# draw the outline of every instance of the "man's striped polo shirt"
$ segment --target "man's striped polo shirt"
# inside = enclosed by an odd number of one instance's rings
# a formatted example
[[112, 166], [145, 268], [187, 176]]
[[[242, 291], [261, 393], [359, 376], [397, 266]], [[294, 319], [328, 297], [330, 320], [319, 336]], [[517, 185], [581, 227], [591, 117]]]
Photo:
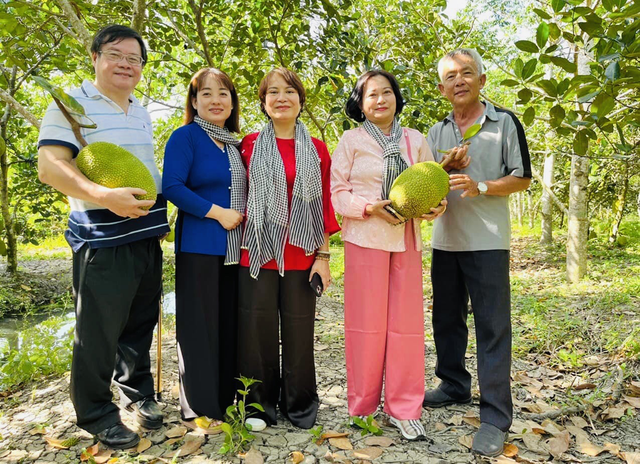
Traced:
[[[158, 193], [158, 198], [148, 215], [138, 218], [124, 218], [96, 204], [69, 197], [71, 211], [65, 236], [74, 251], [79, 250], [86, 242], [92, 248], [112, 247], [163, 234], [169, 232], [167, 220], [167, 204], [161, 193], [161, 176], [154, 158], [153, 135], [151, 120], [146, 109], [131, 94], [129, 108], [127, 114], [115, 102], [101, 94], [91, 82], [85, 80], [80, 88], [67, 92], [83, 106], [88, 117], [98, 125], [95, 129], [81, 128], [82, 135], [88, 143], [101, 141], [113, 143], [128, 150], [144, 163], [154, 177]], [[40, 130], [38, 146], [55, 145], [69, 147], [75, 158], [82, 147], [75, 138], [70, 125], [53, 101], [46, 111]]]

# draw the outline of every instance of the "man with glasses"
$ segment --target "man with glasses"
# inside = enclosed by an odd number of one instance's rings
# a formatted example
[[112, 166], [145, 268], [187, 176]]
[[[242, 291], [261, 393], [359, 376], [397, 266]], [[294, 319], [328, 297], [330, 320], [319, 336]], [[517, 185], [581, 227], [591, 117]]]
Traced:
[[[161, 288], [162, 254], [158, 238], [169, 232], [166, 214], [166, 202], [159, 193], [156, 201], [138, 200], [133, 196], [146, 193], [138, 188], [107, 188], [91, 182], [76, 167], [74, 159], [82, 147], [74, 135], [70, 125], [53, 102], [45, 113], [39, 137], [39, 179], [69, 196], [71, 211], [65, 236], [73, 251], [73, 283], [76, 313], [76, 325], [70, 388], [78, 426], [95, 435], [105, 446], [125, 450], [138, 444], [139, 436], [121, 422], [119, 409], [112, 401], [111, 380], [118, 386], [123, 407], [133, 413], [138, 423], [149, 430], [162, 427], [163, 415], [155, 400], [149, 353], [154, 327], [158, 317]], [[161, 187], [160, 174], [154, 160], [153, 135], [149, 114], [132, 94], [140, 79], [147, 56], [145, 44], [137, 31], [124, 26], [110, 25], [99, 31], [93, 39], [91, 54], [95, 75], [94, 83], [85, 80], [80, 88], [69, 92], [84, 108], [86, 113], [98, 126], [94, 129], [81, 129], [87, 143], [102, 141], [116, 144], [128, 150], [144, 163], [154, 177], [159, 192]]]

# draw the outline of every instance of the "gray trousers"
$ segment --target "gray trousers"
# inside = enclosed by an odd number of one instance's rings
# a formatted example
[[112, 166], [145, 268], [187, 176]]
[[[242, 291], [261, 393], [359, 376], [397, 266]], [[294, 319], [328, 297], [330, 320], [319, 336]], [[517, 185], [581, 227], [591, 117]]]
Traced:
[[437, 354], [436, 374], [442, 381], [440, 388], [451, 397], [462, 400], [470, 395], [471, 377], [465, 366], [465, 356], [468, 339], [467, 319], [469, 297], [471, 301], [474, 316], [477, 344], [477, 366], [480, 391], [480, 419], [506, 432], [511, 426], [513, 410], [510, 387], [511, 345], [510, 289], [509, 274], [509, 250], [496, 250], [461, 252], [449, 252], [433, 249], [431, 275], [434, 295], [432, 323]]
[[75, 299], [76, 323], [72, 365], [70, 393], [76, 411], [77, 425], [90, 433], [95, 434], [120, 421], [119, 408], [112, 401], [111, 384], [112, 380], [120, 389], [122, 404], [127, 405], [154, 394], [154, 384], [150, 369], [150, 349], [155, 325], [158, 319], [161, 292], [162, 252], [157, 238], [150, 238], [114, 247], [94, 249], [85, 244], [73, 257], [73, 284]]

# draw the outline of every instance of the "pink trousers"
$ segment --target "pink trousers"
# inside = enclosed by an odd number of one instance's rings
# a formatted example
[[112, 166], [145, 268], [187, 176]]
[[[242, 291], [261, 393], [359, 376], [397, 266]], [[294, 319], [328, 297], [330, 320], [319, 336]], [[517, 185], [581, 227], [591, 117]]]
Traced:
[[405, 227], [406, 252], [393, 252], [364, 248], [351, 243], [345, 242], [345, 342], [349, 416], [372, 414], [379, 406], [384, 378], [385, 386], [384, 411], [395, 418], [403, 420], [421, 418], [424, 391], [424, 325], [421, 252], [415, 250], [412, 227]]

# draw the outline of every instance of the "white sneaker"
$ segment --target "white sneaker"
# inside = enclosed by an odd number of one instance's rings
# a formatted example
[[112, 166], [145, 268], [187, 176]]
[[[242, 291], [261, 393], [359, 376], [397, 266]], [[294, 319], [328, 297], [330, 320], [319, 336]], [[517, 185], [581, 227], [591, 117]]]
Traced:
[[410, 440], [415, 440], [421, 437], [426, 437], [426, 432], [422, 423], [418, 420], [400, 420], [393, 417], [389, 415], [390, 423], [398, 428], [405, 439]]
[[245, 420], [245, 424], [250, 431], [258, 432], [264, 430], [267, 426], [266, 422], [263, 420], [259, 418], [250, 417]]

